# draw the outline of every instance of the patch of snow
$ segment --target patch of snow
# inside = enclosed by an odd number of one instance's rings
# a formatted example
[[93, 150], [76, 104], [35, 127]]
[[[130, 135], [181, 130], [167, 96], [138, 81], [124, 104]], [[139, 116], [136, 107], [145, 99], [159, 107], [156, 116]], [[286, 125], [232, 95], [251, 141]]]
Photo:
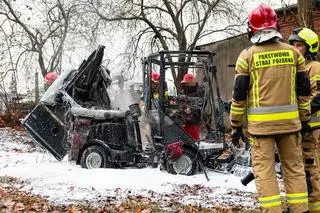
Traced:
[[[1, 159], [0, 164], [0, 174], [18, 178], [24, 182], [18, 187], [22, 190], [43, 196], [53, 202], [61, 204], [65, 204], [77, 202], [88, 202], [94, 205], [104, 204], [107, 201], [116, 203], [122, 201], [131, 196], [142, 196], [149, 197], [161, 205], [169, 204], [171, 199], [183, 204], [190, 204], [210, 207], [218, 205], [229, 205], [238, 206], [242, 208], [257, 208], [257, 203], [255, 197], [255, 185], [253, 181], [245, 187], [240, 183], [240, 178], [233, 175], [218, 173], [211, 171], [207, 171], [210, 181], [207, 181], [203, 173], [192, 176], [173, 175], [161, 170], [158, 168], [153, 168], [95, 169], [90, 170], [82, 168], [74, 162], [69, 162], [66, 157], [63, 161], [59, 162], [47, 152], [40, 152], [37, 150], [30, 152], [30, 145], [23, 143], [29, 140], [24, 134], [8, 134], [13, 130], [7, 129], [0, 129], [3, 136], [0, 140], [0, 145], [1, 149], [0, 154]], [[11, 148], [20, 148], [18, 152]]]

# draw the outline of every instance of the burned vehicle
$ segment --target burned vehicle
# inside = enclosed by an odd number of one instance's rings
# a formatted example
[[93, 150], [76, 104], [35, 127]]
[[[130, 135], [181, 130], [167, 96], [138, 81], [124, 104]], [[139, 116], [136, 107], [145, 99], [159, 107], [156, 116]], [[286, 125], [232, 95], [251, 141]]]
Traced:
[[[184, 52], [180, 51], [162, 51], [143, 59], [143, 100], [139, 103], [131, 103], [125, 110], [113, 109], [108, 91], [111, 84], [110, 71], [101, 65], [104, 53], [104, 46], [99, 46], [77, 69], [64, 72], [55, 80], [45, 93], [37, 105], [24, 119], [22, 123], [31, 137], [40, 145], [49, 151], [57, 160], [62, 160], [67, 154], [70, 160], [74, 160], [84, 168], [119, 168], [129, 166], [137, 167], [146, 166], [156, 166], [160, 164], [162, 168], [171, 173], [176, 174], [193, 175], [200, 171], [205, 171], [205, 167], [228, 172], [233, 170], [234, 166], [239, 162], [239, 155], [225, 142], [225, 128], [223, 120], [224, 109], [223, 102], [220, 97], [219, 88], [213, 58], [214, 53], [205, 51]], [[178, 72], [182, 69], [195, 73], [204, 89], [204, 94], [200, 97], [187, 97], [179, 94], [174, 86], [172, 73]], [[200, 140], [195, 140], [183, 130], [184, 117], [181, 113], [185, 105], [200, 112], [199, 116], [204, 130]], [[151, 96], [151, 73], [157, 70], [160, 76], [159, 87], [159, 99], [155, 100]], [[148, 147], [144, 146], [143, 136], [147, 137]], [[166, 95], [166, 86], [169, 94]]]
[[110, 98], [107, 89], [111, 82], [110, 73], [105, 67], [101, 65], [104, 52], [104, 46], [99, 46], [80, 66], [77, 70], [62, 73], [54, 83], [47, 90], [37, 106], [33, 110], [22, 122], [31, 137], [39, 144], [49, 151], [56, 159], [61, 160], [69, 153], [69, 160], [74, 160], [84, 168], [95, 168], [112, 167], [128, 165], [135, 165], [139, 163], [150, 163], [150, 157], [146, 157], [142, 149], [138, 119], [140, 112], [138, 104], [133, 104], [128, 106], [128, 110], [112, 110], [110, 107]]
[[[193, 175], [199, 171], [205, 171], [204, 167], [212, 168], [216, 171], [231, 172], [242, 170], [250, 165], [250, 157], [247, 150], [243, 149], [240, 150], [225, 141], [225, 135], [226, 131], [224, 123], [225, 107], [225, 102], [220, 98], [219, 83], [217, 77], [217, 70], [214, 61], [214, 53], [207, 51], [161, 51], [143, 59], [143, 72], [144, 92], [145, 116], [150, 129], [148, 138], [154, 143], [155, 147], [164, 146], [164, 151], [161, 159], [162, 165], [168, 172], [175, 174]], [[203, 93], [196, 95], [189, 96], [179, 92], [180, 82], [175, 82], [179, 72], [189, 73], [196, 76], [198, 87], [202, 88]], [[196, 114], [199, 119], [199, 124], [201, 131], [199, 139], [195, 139], [185, 130], [186, 120], [186, 115], [184, 112], [187, 107], [190, 111], [201, 112]], [[159, 73], [159, 80], [157, 88], [160, 97], [154, 98], [153, 92], [152, 79], [155, 72]]]

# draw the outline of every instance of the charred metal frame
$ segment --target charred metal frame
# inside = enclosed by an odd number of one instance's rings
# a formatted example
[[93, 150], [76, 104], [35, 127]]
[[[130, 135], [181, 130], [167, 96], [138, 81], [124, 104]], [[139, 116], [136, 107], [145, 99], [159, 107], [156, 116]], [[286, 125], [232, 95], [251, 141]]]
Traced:
[[[224, 136], [225, 128], [223, 116], [224, 108], [223, 102], [220, 95], [219, 83], [217, 77], [217, 69], [213, 58], [215, 54], [209, 51], [159, 51], [161, 52], [154, 53], [143, 59], [142, 63], [143, 65], [143, 75], [142, 75], [144, 86], [143, 84], [143, 88], [149, 88], [147, 91], [147, 97], [146, 101], [147, 109], [150, 110], [151, 108], [151, 83], [152, 65], [155, 64], [159, 65], [160, 69], [159, 102], [160, 110], [164, 111], [165, 105], [165, 76], [167, 68], [177, 68], [181, 67], [194, 68], [203, 68], [209, 77], [208, 80], [208, 84], [211, 88], [214, 84], [216, 89], [209, 89], [211, 99], [212, 103], [211, 107], [211, 111], [215, 128], [219, 138], [224, 142], [225, 141]], [[161, 113], [160, 120], [160, 130], [163, 131], [164, 118], [163, 113]], [[178, 58], [183, 56], [186, 60], [183, 62], [173, 60], [174, 58]], [[190, 61], [190, 58], [196, 58], [201, 62], [200, 66], [198, 63]], [[144, 80], [147, 74], [147, 81]], [[163, 136], [163, 132], [161, 132], [161, 136]], [[217, 114], [215, 107], [217, 107]], [[214, 82], [212, 82], [212, 78]], [[215, 103], [217, 100], [217, 104]]]

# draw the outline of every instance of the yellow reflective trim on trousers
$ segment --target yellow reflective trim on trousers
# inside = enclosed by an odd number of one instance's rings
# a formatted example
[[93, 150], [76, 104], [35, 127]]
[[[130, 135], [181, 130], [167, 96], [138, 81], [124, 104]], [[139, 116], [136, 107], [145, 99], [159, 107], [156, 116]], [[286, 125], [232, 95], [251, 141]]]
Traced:
[[237, 110], [240, 111], [244, 111], [245, 109], [245, 107], [236, 107], [232, 105], [231, 104], [231, 109]]
[[291, 204], [306, 203], [308, 203], [308, 198], [296, 198], [289, 200], [288, 198], [287, 200], [290, 205]]
[[272, 121], [283, 120], [298, 119], [299, 117], [299, 113], [298, 111], [295, 111], [291, 112], [283, 112], [277, 113], [259, 114], [248, 114], [248, 121]]
[[253, 107], [258, 107], [260, 106], [259, 99], [259, 76], [258, 71], [254, 71], [256, 72], [251, 72], [251, 76], [253, 81], [252, 91], [253, 89]]
[[304, 103], [299, 103], [298, 106], [300, 106], [304, 108], [310, 106], [310, 101], [308, 101]]
[[308, 202], [308, 198], [303, 198], [305, 199], [301, 199], [289, 200], [288, 201], [289, 204], [293, 204], [306, 203]]
[[311, 108], [310, 104], [306, 106], [301, 106], [299, 103], [299, 109], [302, 110], [310, 110], [310, 106]]
[[253, 59], [255, 67], [256, 68], [261, 68], [274, 66], [292, 64], [293, 66], [294, 62], [294, 55], [292, 50], [279, 50], [275, 51], [271, 51], [258, 53], [253, 54]]
[[231, 112], [230, 110], [231, 114], [239, 115], [243, 115], [244, 113], [245, 112], [240, 112], [231, 110]]
[[287, 193], [286, 196], [288, 198], [294, 198], [306, 196], [307, 198], [308, 194], [307, 192], [302, 192], [300, 193]]
[[281, 198], [279, 198], [279, 200], [273, 202], [267, 203], [260, 203], [260, 205], [262, 208], [266, 208], [270, 207], [279, 206], [281, 205]]
[[309, 100], [308, 102], [304, 103], [299, 103], [298, 106], [299, 109], [303, 109], [310, 110], [311, 107], [310, 102]]
[[276, 199], [281, 198], [280, 194], [276, 194], [278, 195], [267, 196], [258, 198], [258, 199], [260, 202], [273, 200]]
[[320, 210], [320, 201], [316, 202], [313, 203], [309, 202], [308, 206], [310, 211], [315, 211]]
[[230, 113], [231, 112], [233, 114], [244, 114], [245, 110], [245, 108], [243, 107], [236, 107], [231, 105]]
[[307, 192], [303, 192], [305, 193], [294, 193], [288, 194], [286, 195], [288, 203], [291, 204], [306, 203], [308, 203], [308, 196]]
[[298, 63], [299, 65], [305, 62], [305, 59], [301, 54], [298, 59]]
[[311, 81], [316, 81], [320, 80], [320, 75], [316, 75], [310, 78]]
[[276, 206], [280, 206], [281, 204], [281, 198], [280, 193], [279, 195], [267, 196], [258, 198], [261, 207], [264, 208]]
[[291, 79], [291, 104], [296, 104], [297, 100], [296, 95], [296, 68], [294, 67], [292, 68]]
[[239, 57], [236, 63], [236, 65], [238, 65], [243, 68], [243, 69], [247, 71], [248, 69], [248, 63], [243, 59]]

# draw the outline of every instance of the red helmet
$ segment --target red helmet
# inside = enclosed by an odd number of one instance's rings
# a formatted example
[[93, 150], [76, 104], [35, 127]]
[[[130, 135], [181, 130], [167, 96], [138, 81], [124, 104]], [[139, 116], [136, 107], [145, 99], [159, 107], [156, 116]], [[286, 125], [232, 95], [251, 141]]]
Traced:
[[157, 72], [152, 72], [152, 76], [151, 80], [154, 82], [158, 82], [160, 79], [160, 74]]
[[197, 82], [196, 78], [192, 75], [192, 74], [189, 73], [185, 74], [182, 81], [181, 80], [181, 84], [196, 84]]
[[253, 34], [254, 33], [266, 29], [277, 29], [277, 15], [275, 11], [270, 6], [263, 4], [261, 4], [251, 12], [248, 16], [248, 23], [249, 27]]
[[50, 85], [57, 79], [58, 75], [56, 72], [48, 72], [45, 77], [44, 79], [46, 82], [46, 83]]

